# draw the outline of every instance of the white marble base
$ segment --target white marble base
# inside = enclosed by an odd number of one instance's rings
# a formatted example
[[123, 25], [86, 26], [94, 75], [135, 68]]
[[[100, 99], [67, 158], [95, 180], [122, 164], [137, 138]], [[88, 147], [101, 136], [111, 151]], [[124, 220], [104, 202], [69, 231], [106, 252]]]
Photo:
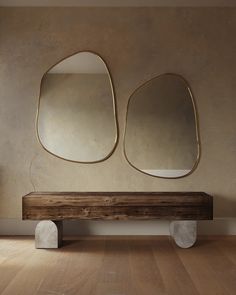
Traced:
[[[35, 247], [41, 249], [59, 248], [62, 244], [63, 234], [63, 225], [62, 221], [57, 221], [45, 220], [39, 222], [36, 227], [35, 232]], [[173, 238], [175, 242], [179, 247], [184, 248], [188, 248], [192, 247], [195, 243], [197, 238], [197, 221], [187, 220], [179, 221], [170, 221], [170, 234]]]
[[45, 221], [40, 221], [37, 225], [35, 231], [35, 247], [38, 248], [46, 249], [53, 248], [58, 248], [60, 247], [62, 243], [63, 233], [63, 225], [62, 221], [58, 221], [44, 220]]
[[179, 247], [184, 248], [188, 248], [192, 247], [195, 243], [197, 238], [197, 221], [192, 221], [185, 220], [183, 221], [171, 221], [170, 226], [170, 234], [173, 238], [175, 242]]

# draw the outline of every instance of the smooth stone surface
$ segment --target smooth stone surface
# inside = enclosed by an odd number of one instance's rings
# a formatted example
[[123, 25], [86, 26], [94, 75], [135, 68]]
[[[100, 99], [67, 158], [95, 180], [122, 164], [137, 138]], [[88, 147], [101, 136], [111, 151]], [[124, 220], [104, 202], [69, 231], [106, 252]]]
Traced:
[[195, 243], [197, 238], [197, 221], [191, 221], [186, 220], [182, 221], [171, 221], [170, 226], [170, 234], [173, 238], [175, 242], [179, 247], [184, 248], [188, 248], [192, 247]]
[[52, 248], [58, 248], [60, 247], [62, 243], [63, 229], [63, 225], [62, 221], [58, 221], [44, 220], [45, 221], [40, 221], [37, 225], [35, 231], [35, 247], [38, 248], [43, 248], [47, 249]]

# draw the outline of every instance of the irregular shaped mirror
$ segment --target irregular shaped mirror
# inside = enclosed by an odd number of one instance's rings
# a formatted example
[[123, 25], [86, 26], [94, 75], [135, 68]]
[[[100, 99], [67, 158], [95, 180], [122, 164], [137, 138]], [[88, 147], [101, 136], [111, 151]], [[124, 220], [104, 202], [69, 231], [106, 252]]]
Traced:
[[124, 150], [126, 158], [133, 167], [149, 175], [167, 178], [178, 178], [190, 174], [197, 165], [199, 158], [200, 150], [197, 120], [195, 103], [190, 89], [187, 83], [181, 76], [173, 74], [164, 74], [153, 79], [147, 82], [137, 89], [132, 95], [129, 100], [127, 112]]
[[86, 163], [92, 163], [104, 160], [110, 156], [114, 150], [117, 142], [118, 133], [116, 117], [115, 102], [113, 87], [110, 75], [106, 65], [99, 55], [90, 52], [80, 52], [63, 60], [51, 68], [44, 76], [41, 82], [41, 87], [38, 110], [37, 123], [37, 129], [39, 141], [47, 151], [61, 158], [72, 161]]

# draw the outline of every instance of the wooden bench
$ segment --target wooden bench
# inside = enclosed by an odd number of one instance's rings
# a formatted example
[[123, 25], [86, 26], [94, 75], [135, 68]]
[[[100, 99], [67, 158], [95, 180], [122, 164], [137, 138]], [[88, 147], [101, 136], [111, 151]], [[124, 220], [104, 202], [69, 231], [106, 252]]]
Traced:
[[195, 243], [197, 236], [197, 220], [209, 220], [213, 219], [213, 197], [203, 192], [33, 192], [23, 197], [22, 201], [23, 215], [23, 220], [41, 220], [36, 227], [35, 234], [36, 248], [58, 248], [62, 243], [63, 220], [147, 220], [160, 219], [171, 220], [170, 227], [170, 233], [177, 245], [183, 248], [191, 247]]

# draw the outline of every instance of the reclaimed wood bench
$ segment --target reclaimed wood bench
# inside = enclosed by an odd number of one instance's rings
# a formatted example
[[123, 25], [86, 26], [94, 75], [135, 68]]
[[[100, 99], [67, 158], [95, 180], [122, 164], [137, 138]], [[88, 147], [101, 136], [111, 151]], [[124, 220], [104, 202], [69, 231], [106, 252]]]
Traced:
[[23, 220], [40, 220], [36, 227], [35, 234], [36, 248], [57, 248], [62, 244], [63, 232], [63, 220], [146, 220], [161, 219], [170, 220], [170, 233], [177, 245], [183, 248], [189, 248], [195, 244], [197, 236], [197, 220], [209, 220], [213, 219], [213, 197], [203, 192], [33, 192], [23, 197], [22, 202], [23, 216]]

